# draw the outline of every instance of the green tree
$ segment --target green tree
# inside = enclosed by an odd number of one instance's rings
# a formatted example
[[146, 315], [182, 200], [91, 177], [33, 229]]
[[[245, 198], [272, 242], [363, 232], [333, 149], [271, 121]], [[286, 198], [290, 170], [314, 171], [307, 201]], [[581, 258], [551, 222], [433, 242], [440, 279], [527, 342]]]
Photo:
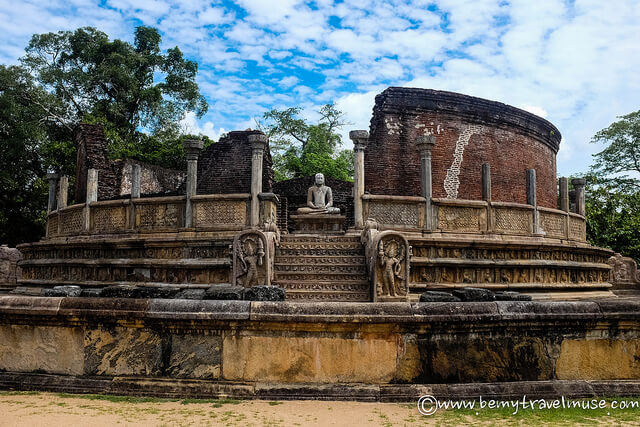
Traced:
[[[131, 157], [150, 162], [163, 156], [155, 152], [156, 144], [161, 151], [167, 151], [167, 144], [178, 144], [179, 129], [177, 125], [187, 111], [194, 111], [199, 118], [206, 112], [208, 107], [195, 80], [198, 67], [194, 61], [186, 60], [177, 46], [164, 53], [160, 50], [161, 36], [155, 28], [141, 26], [135, 29], [134, 45], [117, 39], [111, 42], [106, 34], [94, 28], [88, 27], [70, 31], [34, 35], [26, 49], [26, 55], [20, 60], [47, 91], [54, 94], [63, 106], [60, 114], [54, 115], [59, 127], [68, 133], [59, 140], [71, 140], [70, 136], [76, 124], [81, 122], [94, 123], [103, 123], [110, 143], [110, 153], [114, 158]], [[170, 147], [169, 151], [175, 151], [176, 147]]]
[[328, 176], [344, 180], [351, 180], [353, 176], [353, 150], [341, 149], [342, 141], [338, 130], [347, 124], [344, 119], [344, 114], [336, 108], [334, 104], [327, 104], [319, 110], [320, 117], [317, 123], [311, 124], [299, 117], [301, 107], [293, 107], [282, 110], [273, 109], [263, 114], [263, 121], [258, 123], [258, 127], [269, 137], [274, 164], [275, 177], [278, 181], [296, 177], [308, 176], [320, 172]]
[[62, 113], [62, 108], [54, 96], [46, 92], [34, 82], [32, 76], [22, 67], [0, 65], [0, 242], [14, 246], [19, 242], [38, 240], [44, 229], [44, 216], [47, 200], [47, 184], [43, 179], [48, 166], [52, 166], [56, 159], [43, 157], [52, 145], [49, 139], [49, 133], [56, 134], [56, 117]]
[[608, 247], [624, 255], [629, 256], [640, 262], [640, 110], [622, 117], [608, 127], [600, 131], [593, 137], [592, 142], [608, 144], [605, 149], [594, 155], [595, 161], [589, 174], [585, 176], [587, 180], [586, 195], [587, 235], [590, 242], [598, 246]]

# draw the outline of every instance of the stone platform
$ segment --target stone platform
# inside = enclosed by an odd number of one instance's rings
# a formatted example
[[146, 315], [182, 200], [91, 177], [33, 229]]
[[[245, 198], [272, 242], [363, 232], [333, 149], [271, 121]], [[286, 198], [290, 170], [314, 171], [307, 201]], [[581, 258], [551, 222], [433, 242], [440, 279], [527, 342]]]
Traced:
[[235, 301], [209, 301], [1, 296], [0, 301], [0, 388], [185, 396], [232, 396], [250, 398], [290, 398], [297, 396], [375, 400], [412, 400], [428, 391], [476, 398], [479, 392], [504, 397], [532, 389], [538, 395], [573, 393], [582, 396], [603, 393], [610, 395], [639, 395], [640, 365], [640, 298], [616, 298], [571, 302], [400, 303], [278, 303]]
[[346, 221], [346, 217], [341, 215], [309, 214], [307, 215], [291, 215], [290, 218], [294, 221], [295, 227], [294, 233], [302, 233], [306, 234], [310, 233], [329, 234], [344, 234], [344, 229]]

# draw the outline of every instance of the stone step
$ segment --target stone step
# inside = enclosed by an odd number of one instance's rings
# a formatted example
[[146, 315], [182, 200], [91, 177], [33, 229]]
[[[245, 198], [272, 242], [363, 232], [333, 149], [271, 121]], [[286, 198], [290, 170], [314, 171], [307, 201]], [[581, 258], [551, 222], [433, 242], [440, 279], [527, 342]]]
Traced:
[[320, 292], [369, 292], [370, 286], [367, 281], [341, 281], [343, 282], [325, 281], [309, 280], [305, 281], [277, 280], [273, 283], [283, 288], [288, 292], [291, 291]]
[[310, 247], [302, 248], [287, 248], [279, 247], [276, 252], [276, 260], [283, 256], [316, 256], [320, 257], [333, 256], [363, 256], [364, 254], [362, 248], [351, 247], [335, 248], [308, 248]]
[[299, 242], [353, 242], [360, 243], [360, 235], [338, 235], [340, 236], [332, 235], [321, 236], [315, 235], [293, 235], [289, 234], [287, 235], [281, 235], [281, 242], [292, 242], [290, 243]]
[[289, 265], [365, 265], [366, 261], [365, 257], [361, 255], [328, 256], [306, 255], [291, 256], [279, 255], [276, 260], [276, 264]]
[[276, 272], [276, 280], [279, 281], [331, 281], [344, 282], [342, 281], [360, 282], [367, 281], [367, 275], [360, 273], [341, 273], [337, 272], [327, 273], [315, 273], [293, 272]]
[[321, 250], [324, 249], [343, 249], [348, 250], [353, 249], [357, 249], [364, 250], [363, 246], [358, 242], [281, 242], [278, 249], [317, 249]]
[[372, 301], [369, 292], [353, 292], [349, 293], [345, 292], [340, 293], [328, 292], [305, 292], [287, 291], [285, 299], [292, 302], [367, 302]]
[[367, 272], [366, 265], [362, 264], [330, 264], [326, 265], [318, 264], [292, 264], [276, 263], [274, 267], [275, 274], [284, 273], [308, 273], [317, 274], [336, 273], [359, 274], [365, 275]]

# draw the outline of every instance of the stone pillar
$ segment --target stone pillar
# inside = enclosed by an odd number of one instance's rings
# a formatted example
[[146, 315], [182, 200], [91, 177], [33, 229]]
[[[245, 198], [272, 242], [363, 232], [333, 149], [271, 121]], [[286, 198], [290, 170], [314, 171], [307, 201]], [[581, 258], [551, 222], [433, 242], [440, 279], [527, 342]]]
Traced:
[[576, 178], [571, 181], [575, 191], [576, 214], [577, 213], [580, 215], [585, 216], [585, 190], [586, 180], [583, 178]]
[[482, 200], [489, 202], [491, 201], [491, 176], [490, 165], [487, 163], [482, 163]]
[[526, 194], [527, 204], [534, 206], [533, 217], [533, 234], [540, 234], [541, 232], [539, 222], [539, 213], [537, 207], [536, 184], [536, 169], [528, 169], [526, 172]]
[[537, 206], [536, 191], [536, 169], [528, 169], [526, 172], [526, 196], [527, 204], [534, 206]]
[[45, 176], [49, 184], [48, 207], [48, 212], [54, 211], [56, 208], [56, 199], [57, 193], [56, 195], [58, 180], [58, 174], [54, 173], [49, 173]]
[[420, 152], [421, 160], [421, 195], [426, 199], [425, 208], [425, 227], [427, 230], [431, 230], [433, 226], [432, 221], [433, 214], [432, 211], [432, 182], [431, 159], [431, 151], [435, 143], [435, 136], [431, 135], [418, 137], [416, 144]]
[[349, 132], [349, 136], [354, 145], [354, 200], [354, 219], [355, 227], [359, 229], [363, 228], [364, 224], [362, 198], [364, 194], [364, 152], [369, 136], [369, 132], [365, 130], [355, 130]]
[[199, 154], [203, 147], [203, 140], [184, 140], [183, 145], [186, 154], [187, 166], [186, 191], [185, 225], [188, 228], [192, 227], [193, 222], [192, 213], [192, 203], [191, 198], [196, 195], [197, 189], [197, 162]]
[[561, 211], [569, 212], [569, 198], [568, 179], [565, 177], [560, 177], [559, 180], [559, 193], [560, 205], [559, 207]]
[[253, 134], [248, 136], [248, 140], [252, 147], [252, 157], [251, 196], [250, 223], [252, 227], [259, 226], [260, 204], [259, 195], [262, 191], [263, 171], [263, 156], [267, 141], [266, 135], [262, 134]]
[[135, 228], [136, 216], [136, 206], [133, 199], [139, 199], [141, 195], [141, 168], [139, 164], [132, 165], [131, 180], [131, 194], [130, 209], [129, 228]]
[[60, 209], [67, 207], [68, 199], [68, 176], [65, 175], [60, 177], [58, 187], [58, 195], [57, 208]]
[[84, 230], [88, 232], [90, 229], [90, 204], [98, 200], [98, 169], [87, 169], [86, 186], [86, 194], [85, 205], [83, 213], [84, 219]]

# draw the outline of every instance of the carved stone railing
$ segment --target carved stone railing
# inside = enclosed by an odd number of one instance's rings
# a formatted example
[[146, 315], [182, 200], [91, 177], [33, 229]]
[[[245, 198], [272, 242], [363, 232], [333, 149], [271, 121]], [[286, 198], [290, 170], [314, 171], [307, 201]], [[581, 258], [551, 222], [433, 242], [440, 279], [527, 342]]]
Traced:
[[420, 230], [425, 227], [425, 213], [426, 199], [422, 197], [401, 196], [379, 195], [365, 195], [362, 197], [363, 203], [363, 211], [364, 219], [371, 219], [376, 221], [381, 229]]
[[[559, 210], [514, 203], [461, 200], [433, 199], [432, 204], [434, 210], [435, 224], [435, 231], [451, 233], [499, 234], [521, 236], [532, 236], [563, 240], [586, 241], [586, 225], [584, 216], [573, 213], [569, 213]], [[535, 223], [536, 211], [540, 220], [537, 228]]]
[[248, 218], [248, 205], [250, 198], [250, 194], [216, 194], [212, 195], [198, 195], [191, 198], [193, 206], [193, 221], [192, 223], [195, 228], [210, 229], [229, 229], [238, 230], [243, 228], [247, 224]]
[[[124, 199], [94, 202], [88, 204], [78, 204], [50, 212], [47, 219], [46, 238], [65, 237], [80, 235], [100, 235], [126, 233], [176, 232], [186, 230], [221, 231], [238, 231], [249, 227], [249, 205], [251, 200], [249, 194], [215, 194], [193, 196], [191, 200], [192, 204], [192, 228], [185, 229], [186, 197], [182, 196]], [[272, 222], [276, 214], [270, 209], [265, 216]], [[262, 203], [269, 206], [270, 198]]]

